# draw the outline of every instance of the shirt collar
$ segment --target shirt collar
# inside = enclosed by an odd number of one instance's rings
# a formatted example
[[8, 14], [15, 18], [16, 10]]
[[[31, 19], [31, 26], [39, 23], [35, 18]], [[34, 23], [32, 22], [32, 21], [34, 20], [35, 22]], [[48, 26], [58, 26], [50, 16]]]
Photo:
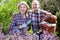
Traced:
[[[38, 13], [42, 12], [40, 11], [42, 10], [38, 9]], [[33, 12], [34, 14], [34, 11]]]
[[[27, 17], [28, 17], [28, 14], [24, 15]], [[21, 13], [19, 12], [20, 17], [21, 15]]]

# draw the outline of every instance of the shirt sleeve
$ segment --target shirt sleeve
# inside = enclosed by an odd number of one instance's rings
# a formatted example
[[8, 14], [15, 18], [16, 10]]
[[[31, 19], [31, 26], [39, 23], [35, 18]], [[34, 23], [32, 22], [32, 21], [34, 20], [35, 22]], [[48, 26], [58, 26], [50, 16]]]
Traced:
[[32, 22], [31, 18], [31, 14], [32, 14], [30, 10], [29, 10], [27, 15], [28, 15], [29, 20], [26, 22], [26, 25], [29, 26], [28, 32], [31, 28], [31, 24], [32, 26], [31, 22]]
[[16, 25], [16, 14], [14, 14], [10, 25], [9, 30], [13, 30]]

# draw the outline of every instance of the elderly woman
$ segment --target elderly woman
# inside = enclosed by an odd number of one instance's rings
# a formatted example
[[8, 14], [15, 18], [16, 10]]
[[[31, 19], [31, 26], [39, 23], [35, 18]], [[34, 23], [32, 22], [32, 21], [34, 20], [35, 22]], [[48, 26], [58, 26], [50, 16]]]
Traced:
[[[19, 31], [20, 33], [20, 35], [25, 35], [26, 34], [26, 30], [30, 29], [29, 28], [29, 25], [28, 27], [30, 20], [29, 22], [30, 19], [27, 14], [29, 7], [26, 2], [23, 1], [21, 2], [17, 5], [19, 11], [18, 14], [14, 14], [12, 20], [11, 25], [10, 23], [9, 34], [11, 34], [15, 35], [13, 34]], [[14, 31], [13, 32], [13, 30], [14, 30]]]

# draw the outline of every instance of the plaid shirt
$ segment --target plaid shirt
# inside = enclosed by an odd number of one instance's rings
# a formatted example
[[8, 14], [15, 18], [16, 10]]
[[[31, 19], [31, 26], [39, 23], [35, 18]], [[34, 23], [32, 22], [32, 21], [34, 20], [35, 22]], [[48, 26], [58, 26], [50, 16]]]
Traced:
[[43, 17], [45, 13], [41, 11], [38, 11], [38, 13], [30, 12], [29, 13], [30, 19], [31, 17], [31, 22], [33, 30], [33, 32], [35, 32], [39, 30], [40, 28], [41, 30], [40, 22], [41, 24], [42, 17]]
[[[9, 30], [12, 30], [16, 28], [14, 27], [19, 27], [21, 25], [25, 23], [26, 24], [28, 20], [30, 20], [25, 14], [25, 18], [23, 19], [20, 13], [13, 15], [13, 17]], [[28, 27], [27, 25], [26, 29], [30, 28]]]

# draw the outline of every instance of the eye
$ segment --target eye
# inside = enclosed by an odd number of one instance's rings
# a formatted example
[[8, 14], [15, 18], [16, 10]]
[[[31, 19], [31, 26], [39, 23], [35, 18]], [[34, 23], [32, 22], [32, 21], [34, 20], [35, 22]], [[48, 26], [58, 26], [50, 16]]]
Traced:
[[21, 5], [20, 8], [22, 8]]
[[38, 4], [34, 4], [32, 5], [36, 5]]
[[24, 6], [23, 8], [25, 8]]

